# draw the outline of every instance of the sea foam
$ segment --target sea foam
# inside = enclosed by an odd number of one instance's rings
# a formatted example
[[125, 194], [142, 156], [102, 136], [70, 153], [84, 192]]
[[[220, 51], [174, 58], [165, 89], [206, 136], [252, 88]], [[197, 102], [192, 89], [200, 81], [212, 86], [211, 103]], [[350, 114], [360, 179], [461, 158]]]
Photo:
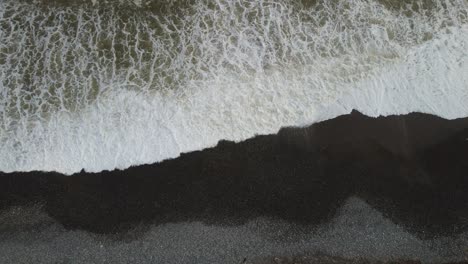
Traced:
[[344, 114], [356, 109], [370, 116], [401, 114], [418, 111], [451, 119], [468, 116], [468, 2], [461, 0], [438, 0], [425, 7], [424, 1], [398, 8], [392, 8], [378, 1], [321, 1], [307, 7], [288, 0], [252, 1], [231, 0], [203, 1], [184, 5], [178, 12], [160, 13], [150, 10], [98, 5], [54, 5], [37, 7], [27, 2], [0, 0], [0, 170], [5, 172], [40, 170], [72, 174], [83, 169], [89, 172], [126, 168], [135, 165], [151, 163], [178, 156], [182, 153], [214, 146], [221, 139], [240, 141], [259, 134], [271, 134], [286, 126], [304, 126]]

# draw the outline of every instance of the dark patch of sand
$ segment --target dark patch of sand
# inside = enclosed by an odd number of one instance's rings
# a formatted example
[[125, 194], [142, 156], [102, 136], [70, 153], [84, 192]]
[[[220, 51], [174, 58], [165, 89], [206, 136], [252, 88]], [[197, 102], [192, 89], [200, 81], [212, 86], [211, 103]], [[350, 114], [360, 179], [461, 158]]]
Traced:
[[430, 236], [458, 232], [468, 226], [468, 119], [446, 120], [435, 116], [416, 113], [399, 116], [372, 118], [355, 112], [304, 128], [285, 128], [276, 135], [260, 136], [238, 143], [222, 141], [214, 148], [183, 154], [178, 158], [150, 165], [137, 166], [121, 171], [107, 171], [99, 173], [82, 173], [66, 176], [50, 172], [0, 173], [0, 207], [4, 209], [20, 205], [43, 203], [48, 214], [69, 229], [82, 229], [99, 233], [114, 233], [127, 230], [140, 223], [156, 224], [185, 221], [200, 221], [225, 225], [237, 225], [259, 216], [273, 217], [302, 224], [314, 225], [328, 221], [345, 199], [352, 195], [357, 195], [386, 215], [393, 221], [423, 236]]

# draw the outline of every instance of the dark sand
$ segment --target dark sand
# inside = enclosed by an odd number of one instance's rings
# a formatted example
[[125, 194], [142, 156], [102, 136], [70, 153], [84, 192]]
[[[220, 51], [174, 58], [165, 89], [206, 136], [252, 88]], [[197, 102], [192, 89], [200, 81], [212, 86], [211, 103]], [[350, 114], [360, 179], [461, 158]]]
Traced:
[[[364, 259], [357, 258], [353, 259], [337, 257], [322, 255], [317, 255], [315, 256], [307, 256], [285, 257], [273, 257], [264, 259], [257, 262], [254, 264], [372, 264], [370, 263], [377, 264], [421, 264], [421, 261], [417, 260], [404, 260], [382, 261], [371, 261]], [[451, 263], [446, 264], [458, 264], [455, 262]], [[459, 262], [457, 263], [461, 264], [464, 262]]]
[[[468, 224], [468, 118], [448, 121], [431, 115], [419, 114], [373, 118], [354, 113], [313, 125], [307, 128], [289, 128], [281, 130], [277, 135], [259, 136], [240, 143], [220, 142], [216, 147], [182, 155], [178, 158], [155, 164], [133, 167], [125, 170], [96, 173], [81, 173], [70, 176], [40, 172], [0, 174], [0, 211], [5, 212], [14, 208], [41, 205], [41, 210], [67, 230], [80, 230], [97, 234], [111, 234], [115, 237], [139, 226], [143, 234], [146, 226], [158, 226], [167, 224], [198, 221], [204, 224], [229, 228], [244, 225], [257, 218], [276, 219], [297, 225], [312, 227], [329, 223], [349, 197], [359, 197], [389, 220], [422, 240], [459, 234], [466, 231]], [[12, 225], [0, 219], [0, 232], [20, 232], [25, 225]]]

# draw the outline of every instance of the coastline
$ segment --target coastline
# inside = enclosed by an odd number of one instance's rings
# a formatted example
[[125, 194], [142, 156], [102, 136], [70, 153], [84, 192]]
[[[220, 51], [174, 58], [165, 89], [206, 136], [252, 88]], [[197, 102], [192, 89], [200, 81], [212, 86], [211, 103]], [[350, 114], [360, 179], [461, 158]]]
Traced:
[[238, 143], [220, 141], [216, 147], [184, 154], [177, 158], [150, 165], [137, 166], [121, 171], [104, 171], [100, 173], [80, 173], [70, 176], [47, 172], [0, 173], [0, 212], [6, 212], [12, 208], [20, 208], [40, 204], [41, 210], [67, 230], [80, 230], [91, 233], [118, 236], [139, 227], [198, 222], [208, 225], [230, 228], [244, 225], [253, 220], [264, 217], [311, 228], [329, 223], [350, 197], [358, 197], [396, 224], [421, 239], [455, 235], [466, 231], [468, 220], [468, 165], [464, 160], [468, 155], [468, 119], [446, 120], [435, 116], [417, 113], [407, 115], [371, 118], [354, 111], [350, 114], [315, 124], [306, 128], [284, 128], [276, 135], [260, 136]]

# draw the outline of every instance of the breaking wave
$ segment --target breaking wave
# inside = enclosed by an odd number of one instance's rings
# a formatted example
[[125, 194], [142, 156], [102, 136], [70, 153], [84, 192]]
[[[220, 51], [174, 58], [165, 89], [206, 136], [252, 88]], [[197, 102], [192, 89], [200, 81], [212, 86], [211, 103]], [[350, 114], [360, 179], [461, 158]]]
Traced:
[[312, 1], [280, 0], [228, 0], [120, 2], [99, 3], [95, 0], [89, 2], [0, 0], [0, 170], [5, 172], [40, 170], [71, 174], [84, 169], [90, 172], [117, 169], [177, 157], [181, 153], [213, 146], [221, 139], [240, 141], [258, 134], [276, 133], [283, 126], [303, 126], [357, 110], [371, 116], [409, 113], [415, 111], [434, 114], [451, 119], [468, 115], [468, 2], [464, 0], [433, 0], [415, 1], [405, 4], [392, 0]]

